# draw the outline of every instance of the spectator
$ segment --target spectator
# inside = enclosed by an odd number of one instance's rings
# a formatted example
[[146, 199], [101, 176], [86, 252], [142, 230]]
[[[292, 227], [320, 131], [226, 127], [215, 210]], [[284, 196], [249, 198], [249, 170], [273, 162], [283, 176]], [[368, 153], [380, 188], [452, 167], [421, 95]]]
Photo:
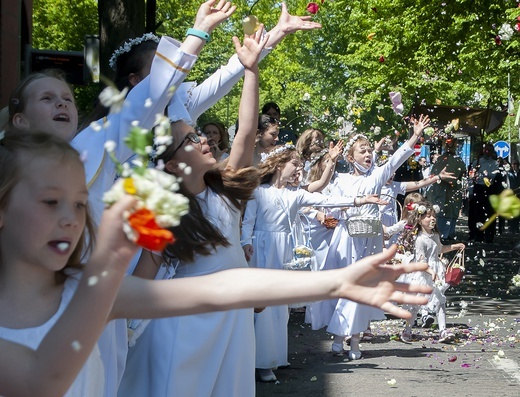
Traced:
[[[286, 143], [291, 143], [295, 144], [298, 138], [293, 131], [285, 128], [279, 128], [278, 145], [283, 145]], [[279, 121], [281, 120], [281, 114], [279, 106], [274, 102], [267, 102], [262, 108], [262, 114], [265, 114]]]

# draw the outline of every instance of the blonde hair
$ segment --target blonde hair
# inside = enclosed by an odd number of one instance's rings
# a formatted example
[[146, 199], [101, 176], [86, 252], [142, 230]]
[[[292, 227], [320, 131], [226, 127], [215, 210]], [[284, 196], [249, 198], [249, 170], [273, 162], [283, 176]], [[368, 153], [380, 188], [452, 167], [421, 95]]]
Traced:
[[312, 128], [307, 129], [301, 134], [296, 143], [296, 149], [304, 161], [310, 160], [311, 153], [310, 149], [313, 140], [312, 136], [315, 132], [319, 134], [324, 140], [325, 134], [320, 130]]

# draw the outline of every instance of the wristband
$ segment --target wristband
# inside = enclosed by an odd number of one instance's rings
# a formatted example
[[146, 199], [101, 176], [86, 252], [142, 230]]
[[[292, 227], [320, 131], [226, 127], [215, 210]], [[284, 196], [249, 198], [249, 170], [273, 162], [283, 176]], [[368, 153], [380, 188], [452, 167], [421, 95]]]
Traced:
[[211, 37], [209, 33], [197, 29], [191, 28], [189, 28], [186, 33], [186, 37], [187, 36], [191, 35], [197, 37], [206, 41], [207, 42], [209, 42]]

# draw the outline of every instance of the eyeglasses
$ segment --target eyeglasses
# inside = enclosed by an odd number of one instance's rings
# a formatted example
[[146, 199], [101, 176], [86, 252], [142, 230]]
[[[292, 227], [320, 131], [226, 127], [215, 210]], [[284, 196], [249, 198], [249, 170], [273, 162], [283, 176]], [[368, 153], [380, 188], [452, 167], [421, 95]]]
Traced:
[[170, 157], [173, 157], [174, 155], [184, 144], [188, 140], [195, 144], [197, 144], [201, 143], [201, 136], [198, 134], [194, 132], [190, 132], [185, 136], [181, 142], [171, 154]]

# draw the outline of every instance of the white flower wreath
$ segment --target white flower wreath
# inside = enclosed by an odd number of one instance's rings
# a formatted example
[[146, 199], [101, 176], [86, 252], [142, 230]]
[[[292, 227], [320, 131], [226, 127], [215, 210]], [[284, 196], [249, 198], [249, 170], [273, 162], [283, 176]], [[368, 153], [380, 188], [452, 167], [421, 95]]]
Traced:
[[142, 37], [134, 38], [126, 42], [116, 50], [113, 53], [109, 61], [109, 65], [111, 69], [116, 70], [116, 62], [118, 57], [123, 54], [130, 51], [134, 46], [146, 41], [153, 41], [159, 44], [160, 38], [152, 33], [145, 33]]
[[261, 162], [264, 162], [269, 158], [280, 153], [281, 153], [286, 150], [295, 150], [295, 145], [288, 143], [285, 144], [285, 145], [277, 147], [277, 148], [267, 153], [261, 153]]
[[355, 135], [351, 137], [347, 143], [345, 145], [343, 153], [343, 154], [345, 158], [347, 156], [350, 149], [354, 144], [357, 140], [362, 139], [369, 141], [368, 137], [363, 134], [355, 134]]

